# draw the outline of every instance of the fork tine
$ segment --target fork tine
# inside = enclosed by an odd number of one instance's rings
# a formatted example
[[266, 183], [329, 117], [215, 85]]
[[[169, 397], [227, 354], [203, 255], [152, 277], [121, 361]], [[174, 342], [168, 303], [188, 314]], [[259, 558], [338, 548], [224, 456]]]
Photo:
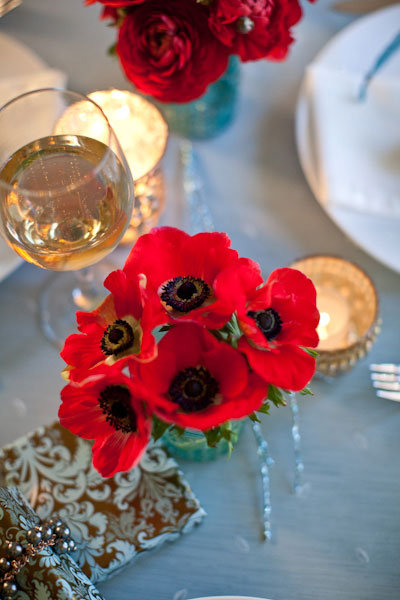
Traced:
[[384, 363], [380, 364], [371, 364], [370, 366], [370, 370], [373, 371], [377, 372], [384, 373], [400, 374], [400, 366], [392, 363]]
[[400, 391], [400, 382], [381, 382], [373, 381], [373, 386], [376, 388], [384, 390], [395, 391]]
[[376, 393], [378, 397], [398, 402], [400, 402], [400, 392], [392, 391], [377, 390], [377, 392]]
[[400, 376], [395, 374], [383, 373], [379, 373], [371, 372], [371, 378], [373, 381], [382, 382], [397, 382], [400, 380]]

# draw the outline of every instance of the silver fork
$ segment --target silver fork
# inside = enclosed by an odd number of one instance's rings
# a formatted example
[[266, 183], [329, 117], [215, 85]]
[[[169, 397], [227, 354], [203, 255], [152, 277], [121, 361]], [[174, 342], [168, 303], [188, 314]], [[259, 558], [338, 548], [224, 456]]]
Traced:
[[389, 363], [383, 363], [379, 364], [370, 364], [371, 377], [374, 388], [376, 388], [376, 393], [378, 397], [395, 401], [400, 402], [400, 365]]

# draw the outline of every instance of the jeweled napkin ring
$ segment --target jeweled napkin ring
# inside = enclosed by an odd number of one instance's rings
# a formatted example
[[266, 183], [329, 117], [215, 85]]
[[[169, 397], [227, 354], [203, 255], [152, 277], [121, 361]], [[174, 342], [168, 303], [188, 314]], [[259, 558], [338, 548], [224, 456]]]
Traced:
[[15, 578], [24, 566], [28, 564], [30, 560], [45, 548], [52, 547], [57, 554], [71, 553], [77, 550], [75, 542], [70, 538], [70, 528], [61, 521], [58, 517], [54, 517], [47, 520], [40, 525], [26, 531], [25, 534], [25, 544], [15, 541], [7, 541], [5, 544], [7, 556], [0, 558], [0, 596], [5, 600], [12, 600], [16, 595], [18, 591], [18, 587]]

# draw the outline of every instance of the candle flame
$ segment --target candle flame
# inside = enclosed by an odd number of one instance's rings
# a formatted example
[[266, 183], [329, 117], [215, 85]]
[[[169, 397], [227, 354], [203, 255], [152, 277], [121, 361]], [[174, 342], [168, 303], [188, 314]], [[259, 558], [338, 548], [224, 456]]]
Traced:
[[327, 327], [331, 320], [329, 313], [325, 312], [321, 312], [320, 315], [320, 319], [319, 324], [317, 328], [317, 332], [319, 336], [320, 340], [325, 340], [328, 336], [328, 332]]

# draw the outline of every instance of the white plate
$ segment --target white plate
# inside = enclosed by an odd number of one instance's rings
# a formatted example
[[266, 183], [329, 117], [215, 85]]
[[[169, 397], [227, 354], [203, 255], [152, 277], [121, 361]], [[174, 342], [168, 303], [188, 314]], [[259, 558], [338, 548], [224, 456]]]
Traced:
[[[300, 161], [307, 180], [317, 200], [333, 220], [353, 241], [378, 260], [396, 271], [400, 273], [400, 219], [384, 216], [368, 214], [330, 202], [326, 204], [321, 201], [317, 177], [315, 138], [312, 134], [310, 100], [307, 96], [305, 83], [303, 83], [298, 101], [296, 119], [296, 139]], [[397, 5], [360, 19], [348, 26], [331, 40], [316, 57], [314, 64], [342, 70], [366, 73], [377, 56], [376, 48], [383, 47], [390, 42], [400, 23], [400, 6]], [[397, 51], [396, 60], [388, 63], [387, 68], [391, 67], [391, 75], [400, 78], [398, 70], [399, 60]]]
[[[27, 47], [13, 38], [0, 32], [0, 55], [2, 59], [0, 62], [0, 80], [4, 78], [28, 75], [42, 70], [48, 66], [43, 61]], [[0, 235], [0, 281], [20, 265], [22, 261], [18, 256], [6, 243]]]

